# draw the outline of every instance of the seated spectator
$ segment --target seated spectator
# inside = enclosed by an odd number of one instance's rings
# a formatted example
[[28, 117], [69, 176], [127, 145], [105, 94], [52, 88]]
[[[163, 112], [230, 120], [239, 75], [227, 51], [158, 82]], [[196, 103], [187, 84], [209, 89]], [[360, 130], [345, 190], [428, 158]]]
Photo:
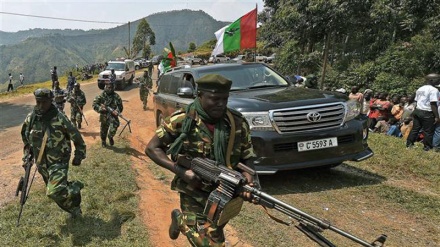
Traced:
[[389, 130], [390, 127], [388, 122], [381, 116], [377, 118], [377, 122], [374, 127], [373, 132], [378, 133], [386, 134]]
[[[406, 98], [407, 97], [404, 97], [400, 98], [398, 103], [395, 103], [391, 109], [391, 113], [395, 119], [396, 119], [400, 122], [402, 116], [404, 111], [404, 106]], [[403, 102], [402, 100], [403, 98]]]
[[409, 134], [411, 131], [413, 125], [412, 118], [410, 117], [405, 117], [407, 118], [403, 119], [402, 126], [401, 124], [400, 130], [402, 134], [403, 139], [405, 140], [407, 139]]
[[405, 104], [404, 105], [404, 110], [400, 120], [408, 118], [410, 117], [412, 121], [412, 116], [411, 118], [412, 113], [414, 110], [416, 105], [415, 98], [415, 94], [412, 94], [408, 96]]
[[399, 122], [398, 120], [394, 118], [390, 118], [388, 122], [389, 129], [386, 134], [387, 135], [389, 136], [402, 137], [402, 135], [399, 126]]

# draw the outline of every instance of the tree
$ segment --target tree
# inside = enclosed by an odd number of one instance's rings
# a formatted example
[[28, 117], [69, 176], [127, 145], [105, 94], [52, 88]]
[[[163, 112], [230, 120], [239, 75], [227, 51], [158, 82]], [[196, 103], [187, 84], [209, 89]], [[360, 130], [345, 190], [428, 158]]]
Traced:
[[146, 19], [142, 19], [139, 24], [136, 33], [134, 37], [133, 42], [132, 56], [136, 56], [139, 52], [143, 51], [142, 53], [143, 57], [149, 57], [149, 56], [151, 52], [151, 45], [155, 45], [155, 34], [152, 30]]
[[189, 53], [194, 52], [196, 50], [196, 46], [195, 43], [191, 42], [189, 45], [189, 47], [187, 51]]

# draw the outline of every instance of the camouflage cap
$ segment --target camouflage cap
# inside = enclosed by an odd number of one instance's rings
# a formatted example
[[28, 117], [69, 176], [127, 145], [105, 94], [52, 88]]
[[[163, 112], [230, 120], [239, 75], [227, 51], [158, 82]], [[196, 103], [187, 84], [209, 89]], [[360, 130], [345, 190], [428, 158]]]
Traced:
[[196, 82], [198, 86], [198, 91], [204, 91], [216, 93], [228, 93], [231, 87], [232, 83], [232, 81], [220, 75], [216, 74], [208, 74], [198, 79]]
[[52, 100], [54, 96], [52, 91], [46, 88], [40, 88], [36, 90], [35, 89], [34, 94], [35, 98], [38, 99], [42, 100], [43, 99], [47, 99]]

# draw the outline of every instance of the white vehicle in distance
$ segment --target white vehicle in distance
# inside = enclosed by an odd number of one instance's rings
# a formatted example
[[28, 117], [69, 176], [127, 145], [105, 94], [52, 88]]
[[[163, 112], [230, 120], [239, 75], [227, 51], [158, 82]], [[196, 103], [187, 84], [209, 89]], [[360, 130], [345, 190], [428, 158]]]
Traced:
[[228, 57], [222, 54], [217, 55], [213, 56], [210, 57], [208, 62], [213, 63], [223, 63], [230, 60], [230, 57]]
[[115, 84], [115, 89], [122, 90], [127, 86], [132, 84], [135, 76], [135, 64], [133, 60], [128, 59], [124, 60], [109, 61], [104, 71], [100, 72], [98, 76], [98, 86], [100, 89], [104, 89], [105, 83], [110, 81], [111, 70], [114, 69], [116, 77]]

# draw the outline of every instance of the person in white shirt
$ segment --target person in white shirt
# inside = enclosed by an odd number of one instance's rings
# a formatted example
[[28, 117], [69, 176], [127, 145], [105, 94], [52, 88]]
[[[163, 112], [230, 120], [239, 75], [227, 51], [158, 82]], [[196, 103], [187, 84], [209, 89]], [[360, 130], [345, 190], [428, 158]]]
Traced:
[[440, 123], [438, 108], [437, 106], [439, 98], [439, 90], [435, 86], [440, 84], [440, 74], [433, 73], [426, 76], [426, 85], [419, 88], [416, 92], [416, 108], [413, 113], [413, 127], [408, 137], [406, 145], [408, 148], [413, 147], [415, 141], [420, 131], [422, 128], [425, 134], [423, 141], [424, 146], [423, 150], [427, 151], [433, 148], [433, 138], [435, 126]]
[[20, 72], [19, 79], [22, 86], [24, 82], [24, 75], [21, 73]]
[[13, 82], [12, 84], [13, 77], [11, 73], [9, 73], [9, 81], [7, 91], [8, 93], [10, 90], [13, 91]]

